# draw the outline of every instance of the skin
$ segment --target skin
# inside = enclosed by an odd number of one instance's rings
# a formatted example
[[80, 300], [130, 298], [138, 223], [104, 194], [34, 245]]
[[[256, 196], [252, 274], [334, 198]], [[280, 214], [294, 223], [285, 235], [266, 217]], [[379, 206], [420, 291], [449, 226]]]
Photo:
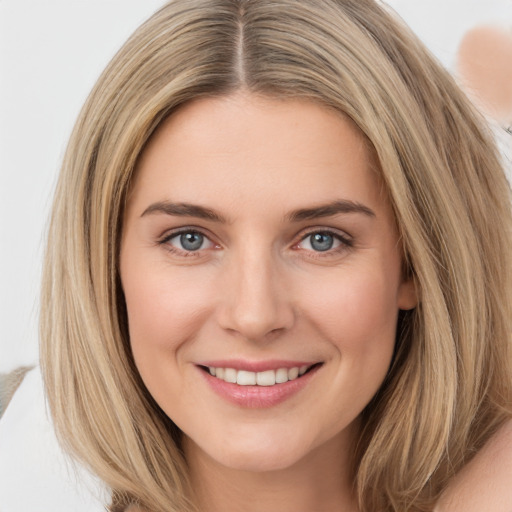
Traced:
[[[360, 413], [377, 391], [386, 374], [392, 357], [398, 311], [416, 306], [414, 284], [401, 276], [402, 256], [393, 213], [378, 174], [378, 168], [359, 130], [343, 115], [308, 101], [271, 99], [240, 93], [231, 96], [197, 100], [183, 107], [160, 127], [142, 154], [127, 205], [121, 245], [120, 272], [127, 305], [131, 343], [136, 365], [150, 393], [184, 433], [184, 445], [199, 508], [205, 511], [357, 511], [351, 489], [351, 456], [358, 433]], [[285, 401], [271, 407], [251, 409], [230, 403], [212, 391], [198, 365], [200, 361], [235, 358], [253, 361], [280, 359], [322, 363], [305, 387]], [[296, 210], [312, 209], [339, 201], [362, 208], [309, 218], [290, 218]], [[168, 202], [194, 204], [214, 211], [218, 219], [169, 211]], [[200, 249], [186, 251], [176, 230], [199, 231], [204, 237]], [[331, 232], [333, 247], [325, 252], [317, 250], [310, 235]]]
[[456, 476], [450, 484], [433, 512], [480, 512], [486, 510], [494, 512], [510, 512], [512, 508], [512, 421], [508, 421], [498, 431], [463, 469]]
[[512, 31], [510, 27], [478, 26], [467, 32], [459, 45], [457, 59], [457, 71], [463, 86], [472, 99], [490, 116], [506, 127], [512, 124]]

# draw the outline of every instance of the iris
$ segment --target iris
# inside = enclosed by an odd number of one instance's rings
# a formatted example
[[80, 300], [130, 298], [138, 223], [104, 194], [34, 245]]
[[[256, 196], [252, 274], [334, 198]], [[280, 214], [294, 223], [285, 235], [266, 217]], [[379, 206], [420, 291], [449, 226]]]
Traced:
[[334, 241], [334, 237], [327, 233], [316, 233], [310, 236], [310, 243], [312, 248], [316, 251], [325, 251], [329, 250], [333, 247]]
[[199, 250], [202, 246], [204, 241], [204, 237], [202, 234], [195, 232], [188, 232], [180, 235], [180, 241], [181, 245], [185, 250], [190, 251], [195, 251]]

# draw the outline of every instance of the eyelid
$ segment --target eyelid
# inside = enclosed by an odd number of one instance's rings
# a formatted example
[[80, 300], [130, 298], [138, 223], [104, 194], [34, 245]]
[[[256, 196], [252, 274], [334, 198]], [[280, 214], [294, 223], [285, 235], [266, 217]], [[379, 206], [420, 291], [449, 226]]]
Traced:
[[[207, 250], [216, 249], [220, 248], [220, 244], [213, 240], [212, 235], [202, 228], [195, 226], [181, 226], [181, 227], [166, 231], [157, 241], [158, 245], [166, 246], [166, 249], [170, 252], [185, 256], [199, 256]], [[207, 239], [210, 243], [211, 247], [194, 251], [190, 251], [185, 249], [181, 249], [170, 244], [169, 241], [185, 233], [198, 233]]]
[[[305, 251], [319, 258], [332, 256], [352, 249], [354, 245], [354, 240], [352, 236], [345, 231], [330, 227], [320, 226], [312, 226], [303, 230], [296, 236], [296, 240], [292, 245], [292, 249]], [[206, 251], [213, 249], [220, 249], [221, 245], [215, 241], [213, 236], [205, 229], [194, 225], [190, 225], [168, 230], [159, 237], [156, 244], [166, 246], [167, 251], [188, 257], [193, 256], [197, 257], [201, 255]], [[205, 237], [210, 242], [211, 247], [200, 249], [193, 251], [179, 248], [167, 243], [172, 239], [186, 233], [197, 233]], [[299, 246], [304, 240], [317, 233], [327, 234], [332, 236], [339, 242], [339, 246], [323, 251], [316, 251], [313, 249], [302, 249]]]
[[[354, 241], [353, 237], [344, 231], [329, 227], [315, 226], [303, 230], [297, 237], [299, 240], [293, 243], [292, 248], [299, 250], [303, 250], [312, 253], [317, 257], [325, 257], [352, 249], [354, 245]], [[332, 235], [336, 240], [340, 242], [340, 246], [324, 251], [316, 251], [312, 249], [302, 249], [298, 246], [309, 237], [318, 233]]]

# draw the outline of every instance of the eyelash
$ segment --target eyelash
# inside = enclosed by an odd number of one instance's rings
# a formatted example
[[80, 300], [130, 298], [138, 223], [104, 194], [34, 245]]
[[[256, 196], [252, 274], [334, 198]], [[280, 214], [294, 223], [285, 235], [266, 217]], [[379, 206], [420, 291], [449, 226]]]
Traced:
[[[299, 241], [293, 245], [293, 248], [297, 250], [304, 250], [310, 253], [313, 258], [326, 258], [336, 256], [353, 248], [354, 246], [354, 242], [352, 238], [345, 234], [340, 233], [340, 232], [328, 229], [321, 229], [318, 228], [314, 229], [310, 229], [302, 234]], [[315, 235], [329, 236], [333, 238], [334, 242], [339, 242], [338, 246], [329, 248], [323, 251], [311, 249], [300, 249], [298, 246], [310, 238], [309, 244], [312, 245], [311, 238]]]
[[170, 252], [179, 256], [186, 257], [200, 257], [205, 249], [192, 250], [180, 249], [171, 245], [169, 242], [173, 239], [185, 234], [194, 234], [202, 236], [206, 240], [207, 240], [214, 246], [219, 246], [210, 240], [210, 236], [204, 233], [200, 229], [190, 227], [186, 227], [172, 232], [164, 236], [158, 243], [163, 246]]
[[[315, 258], [322, 258], [332, 256], [344, 252], [353, 248], [354, 242], [352, 238], [346, 235], [333, 230], [316, 228], [318, 229], [310, 229], [300, 235], [300, 240], [291, 246], [295, 250], [304, 250], [313, 254]], [[158, 244], [166, 247], [169, 252], [185, 257], [200, 257], [205, 249], [190, 250], [182, 249], [172, 246], [169, 242], [175, 238], [185, 234], [194, 234], [199, 235], [210, 242], [214, 247], [220, 247], [212, 241], [209, 236], [197, 228], [187, 227], [169, 233], [160, 240]], [[324, 251], [309, 249], [301, 249], [299, 245], [314, 235], [323, 235], [331, 236], [334, 240], [339, 242], [338, 246], [333, 248], [329, 248]]]

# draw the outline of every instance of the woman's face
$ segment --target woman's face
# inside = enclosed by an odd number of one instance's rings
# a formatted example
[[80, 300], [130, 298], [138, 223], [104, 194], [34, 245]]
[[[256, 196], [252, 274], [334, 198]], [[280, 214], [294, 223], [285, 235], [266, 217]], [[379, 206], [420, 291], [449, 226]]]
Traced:
[[412, 283], [403, 279], [401, 272], [401, 252], [392, 211], [364, 138], [352, 122], [335, 112], [308, 101], [279, 100], [240, 94], [221, 98], [197, 100], [180, 109], [159, 128], [142, 154], [124, 218], [120, 270], [128, 311], [130, 340], [136, 365], [147, 387], [160, 406], [184, 433], [188, 449], [205, 454], [218, 463], [232, 468], [261, 471], [289, 467], [328, 443], [352, 439], [358, 417], [383, 382], [393, 353], [398, 310], [413, 308], [416, 300]]

